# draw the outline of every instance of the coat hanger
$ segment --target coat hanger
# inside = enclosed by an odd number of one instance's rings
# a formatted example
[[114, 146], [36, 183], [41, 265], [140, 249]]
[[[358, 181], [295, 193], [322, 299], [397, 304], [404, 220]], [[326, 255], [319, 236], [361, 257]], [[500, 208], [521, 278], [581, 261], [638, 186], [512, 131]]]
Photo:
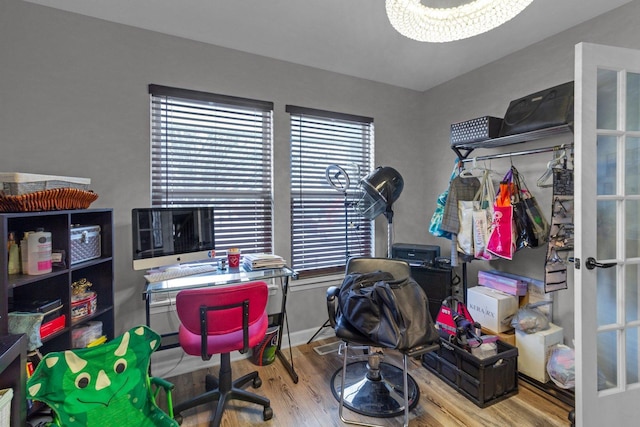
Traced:
[[[537, 186], [541, 188], [553, 187], [553, 182], [549, 183], [548, 181], [553, 178], [553, 173], [555, 169], [561, 169], [566, 166], [567, 154], [563, 144], [558, 150], [561, 150], [559, 155], [554, 157], [554, 159], [547, 163], [547, 168], [543, 174], [538, 178], [537, 182]], [[554, 150], [554, 154], [556, 153]]]
[[487, 173], [491, 174], [495, 174], [496, 172], [485, 166], [478, 166], [477, 159], [475, 156], [472, 160], [472, 164], [470, 168], [464, 169], [460, 172], [460, 176], [464, 178], [474, 177], [478, 178], [482, 178]]

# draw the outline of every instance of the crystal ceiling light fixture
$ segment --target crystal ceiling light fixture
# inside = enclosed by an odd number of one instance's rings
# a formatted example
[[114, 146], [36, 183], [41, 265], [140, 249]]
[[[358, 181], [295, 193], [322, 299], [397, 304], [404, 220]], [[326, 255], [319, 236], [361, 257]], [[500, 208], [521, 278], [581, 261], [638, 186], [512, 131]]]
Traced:
[[401, 34], [411, 39], [423, 42], [448, 42], [468, 38], [486, 32], [503, 24], [522, 12], [534, 0], [474, 0], [455, 7], [429, 7], [424, 5], [421, 0], [386, 0], [386, 12], [391, 25]]

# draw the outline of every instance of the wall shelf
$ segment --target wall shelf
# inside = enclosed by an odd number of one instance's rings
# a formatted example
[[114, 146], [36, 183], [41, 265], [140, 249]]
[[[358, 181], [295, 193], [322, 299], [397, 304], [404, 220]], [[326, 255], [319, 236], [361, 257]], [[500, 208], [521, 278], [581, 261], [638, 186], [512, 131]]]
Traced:
[[467, 158], [475, 149], [481, 148], [485, 149], [506, 146], [542, 139], [553, 137], [572, 132], [572, 128], [569, 124], [536, 130], [529, 132], [484, 140], [471, 143], [461, 143], [451, 147], [461, 161]]

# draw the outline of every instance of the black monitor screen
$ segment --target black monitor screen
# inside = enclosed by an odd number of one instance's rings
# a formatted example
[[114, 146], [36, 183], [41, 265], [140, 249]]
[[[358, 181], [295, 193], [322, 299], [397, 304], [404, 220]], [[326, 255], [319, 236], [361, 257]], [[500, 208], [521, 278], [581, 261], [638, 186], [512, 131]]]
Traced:
[[132, 210], [133, 258], [133, 269], [147, 269], [166, 265], [203, 260], [215, 256], [214, 233], [214, 222], [213, 207], [192, 207], [190, 208], [137, 208]]

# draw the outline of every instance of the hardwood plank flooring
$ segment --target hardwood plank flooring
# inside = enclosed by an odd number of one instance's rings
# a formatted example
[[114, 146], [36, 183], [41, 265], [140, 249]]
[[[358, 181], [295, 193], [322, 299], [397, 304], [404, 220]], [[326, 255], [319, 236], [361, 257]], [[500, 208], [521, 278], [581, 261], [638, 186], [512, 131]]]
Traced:
[[[335, 352], [324, 355], [317, 354], [312, 348], [331, 342], [331, 340], [321, 340], [293, 348], [294, 366], [299, 376], [299, 383], [295, 385], [279, 360], [267, 366], [257, 367], [247, 359], [232, 362], [233, 377], [236, 378], [257, 369], [264, 384], [255, 390], [249, 385], [247, 389], [270, 399], [274, 414], [270, 421], [263, 422], [261, 406], [240, 402], [232, 402], [222, 418], [222, 427], [259, 425], [272, 426], [338, 427], [345, 425], [338, 416], [338, 403], [331, 392], [330, 381], [334, 372], [342, 366], [342, 356]], [[446, 427], [453, 426], [484, 427], [488, 426], [549, 427], [570, 425], [567, 417], [571, 407], [543, 393], [520, 381], [518, 394], [482, 409], [478, 407], [421, 365], [418, 360], [411, 359], [409, 373], [416, 381], [420, 389], [419, 403], [410, 414], [410, 427]], [[204, 391], [204, 376], [209, 371], [205, 369], [167, 379], [175, 384], [174, 402], [181, 402]], [[208, 404], [183, 412], [185, 427], [208, 426], [213, 414]], [[401, 426], [403, 421], [402, 417], [370, 419], [345, 410], [345, 416], [350, 419], [368, 420], [386, 426]], [[401, 357], [393, 351], [385, 351], [385, 361], [401, 367]], [[212, 368], [213, 375], [218, 373]]]

